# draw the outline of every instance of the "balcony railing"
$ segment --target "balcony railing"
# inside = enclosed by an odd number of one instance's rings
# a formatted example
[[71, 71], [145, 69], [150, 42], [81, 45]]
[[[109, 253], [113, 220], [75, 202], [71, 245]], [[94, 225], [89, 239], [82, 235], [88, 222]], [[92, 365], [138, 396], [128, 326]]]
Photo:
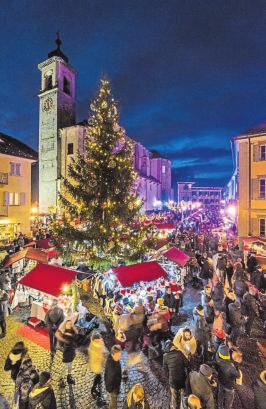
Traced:
[[6, 173], [0, 172], [0, 184], [8, 185], [8, 173]]
[[8, 206], [0, 206], [0, 217], [7, 217], [8, 215]]

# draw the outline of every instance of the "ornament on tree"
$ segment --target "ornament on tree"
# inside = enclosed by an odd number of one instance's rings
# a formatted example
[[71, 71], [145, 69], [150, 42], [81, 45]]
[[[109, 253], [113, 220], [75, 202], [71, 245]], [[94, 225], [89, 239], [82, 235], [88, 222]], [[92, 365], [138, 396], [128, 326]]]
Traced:
[[90, 179], [89, 184], [89, 186], [93, 188], [97, 186], [97, 181], [94, 179]]
[[116, 162], [112, 159], [111, 161], [110, 159], [109, 166], [111, 168], [115, 168], [116, 166]]

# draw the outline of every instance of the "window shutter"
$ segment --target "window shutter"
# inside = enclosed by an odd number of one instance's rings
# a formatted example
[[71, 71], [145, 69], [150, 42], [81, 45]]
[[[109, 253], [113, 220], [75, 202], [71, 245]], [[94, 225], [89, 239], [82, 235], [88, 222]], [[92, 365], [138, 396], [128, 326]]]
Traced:
[[258, 199], [259, 197], [259, 179], [252, 179], [251, 184], [252, 184], [251, 188], [252, 186], [252, 199]]
[[257, 236], [259, 231], [259, 220], [256, 218], [251, 218], [251, 232], [248, 232], [253, 236]]
[[253, 161], [255, 161], [255, 162], [260, 160], [260, 145], [254, 145], [253, 148]]
[[21, 164], [15, 164], [16, 168], [16, 172], [14, 173], [18, 176], [21, 176]]
[[7, 206], [9, 205], [9, 192], [4, 192], [4, 205]]
[[25, 205], [26, 203], [26, 195], [23, 191], [23, 193], [20, 193], [20, 205]]

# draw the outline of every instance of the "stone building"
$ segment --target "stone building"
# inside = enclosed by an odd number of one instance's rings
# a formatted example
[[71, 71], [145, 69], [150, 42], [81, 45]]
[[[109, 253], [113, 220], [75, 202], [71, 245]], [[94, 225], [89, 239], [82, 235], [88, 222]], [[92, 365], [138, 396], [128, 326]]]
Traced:
[[[39, 213], [48, 213], [51, 208], [58, 209], [58, 193], [60, 189], [60, 176], [66, 177], [69, 161], [79, 153], [83, 153], [85, 148], [85, 140], [87, 132], [87, 120], [76, 124], [75, 117], [75, 82], [76, 72], [70, 65], [67, 57], [61, 50], [61, 42], [58, 37], [56, 41], [57, 48], [48, 54], [48, 59], [37, 66], [41, 72], [41, 90], [39, 94], [40, 103], [39, 138]], [[134, 141], [134, 165], [139, 175], [135, 183], [136, 189], [143, 202], [143, 210], [161, 209], [163, 201], [172, 199], [171, 180], [171, 162], [167, 159], [156, 157], [140, 143]]]
[[234, 167], [234, 171], [228, 185], [227, 198], [227, 202], [236, 204], [237, 212], [237, 218], [238, 234], [240, 238], [244, 238], [248, 236], [255, 237], [266, 237], [266, 145], [266, 124], [247, 131], [232, 139], [233, 149], [232, 148]]
[[219, 209], [221, 205], [221, 201], [223, 198], [223, 187], [202, 187], [194, 186], [194, 182], [177, 182], [177, 193], [178, 203], [182, 202], [199, 203], [206, 208], [215, 209]]

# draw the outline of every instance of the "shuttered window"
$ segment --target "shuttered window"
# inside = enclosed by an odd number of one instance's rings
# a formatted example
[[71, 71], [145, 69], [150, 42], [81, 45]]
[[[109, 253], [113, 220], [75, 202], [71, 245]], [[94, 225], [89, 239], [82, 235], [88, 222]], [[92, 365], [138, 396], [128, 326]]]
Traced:
[[266, 160], [266, 145], [261, 145], [260, 148], [260, 160]]
[[251, 183], [252, 187], [252, 199], [258, 199], [259, 197], [259, 179], [252, 179]]
[[264, 179], [260, 179], [259, 182], [259, 197], [263, 199], [265, 199], [265, 192], [266, 182], [265, 184], [266, 180]]
[[16, 192], [4, 192], [4, 205], [7, 206], [16, 206], [25, 205], [26, 203], [26, 195], [24, 192], [20, 193]]

